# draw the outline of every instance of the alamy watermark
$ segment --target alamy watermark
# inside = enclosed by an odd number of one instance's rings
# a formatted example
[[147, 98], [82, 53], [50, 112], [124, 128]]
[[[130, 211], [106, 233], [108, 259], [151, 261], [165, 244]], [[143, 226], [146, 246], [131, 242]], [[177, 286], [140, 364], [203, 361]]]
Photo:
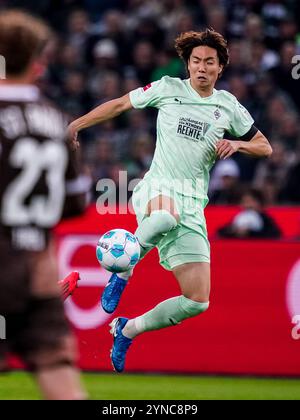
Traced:
[[292, 76], [294, 80], [299, 80], [300, 78], [300, 55], [297, 55], [292, 58], [292, 64], [294, 64], [295, 65], [292, 70]]
[[4, 317], [2, 316], [0, 316], [0, 340], [5, 340], [6, 338], [6, 321]]
[[0, 55], [0, 80], [6, 79], [6, 61], [4, 56]]
[[99, 195], [96, 204], [97, 212], [102, 215], [109, 214], [137, 214], [144, 213], [147, 206], [147, 212], [150, 213], [152, 204], [156, 210], [158, 205], [154, 201], [155, 197], [162, 196], [161, 203], [163, 209], [173, 213], [174, 205], [177, 214], [188, 211], [190, 215], [192, 212], [199, 213], [199, 206], [203, 201], [206, 202], [204, 181], [202, 178], [196, 179], [169, 179], [148, 177], [143, 180], [137, 178], [129, 181], [127, 171], [119, 171], [118, 179], [111, 179], [107, 178], [99, 180], [95, 189]]

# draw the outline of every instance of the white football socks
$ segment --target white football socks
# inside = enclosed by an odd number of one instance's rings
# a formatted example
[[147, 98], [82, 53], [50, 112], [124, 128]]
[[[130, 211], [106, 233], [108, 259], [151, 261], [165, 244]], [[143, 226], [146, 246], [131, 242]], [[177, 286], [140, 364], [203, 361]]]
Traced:
[[137, 317], [137, 318], [129, 320], [125, 326], [122, 331], [122, 334], [126, 337], [130, 339], [132, 339], [134, 338], [143, 332], [144, 332], [144, 324], [142, 319], [141, 318], [143, 317]]

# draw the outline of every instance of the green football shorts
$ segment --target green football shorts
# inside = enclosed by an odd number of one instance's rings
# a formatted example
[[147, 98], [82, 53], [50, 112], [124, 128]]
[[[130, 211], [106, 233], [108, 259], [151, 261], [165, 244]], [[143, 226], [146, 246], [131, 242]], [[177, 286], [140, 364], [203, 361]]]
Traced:
[[157, 246], [160, 258], [160, 263], [166, 270], [172, 270], [176, 267], [185, 263], [200, 262], [210, 263], [210, 246], [207, 235], [206, 221], [204, 214], [204, 207], [207, 201], [192, 197], [184, 196], [165, 186], [161, 188], [147, 180], [142, 180], [134, 189], [132, 197], [132, 204], [139, 224], [143, 221], [149, 201], [159, 195], [163, 195], [173, 198], [177, 211], [180, 216], [180, 221], [176, 228], [165, 234]]

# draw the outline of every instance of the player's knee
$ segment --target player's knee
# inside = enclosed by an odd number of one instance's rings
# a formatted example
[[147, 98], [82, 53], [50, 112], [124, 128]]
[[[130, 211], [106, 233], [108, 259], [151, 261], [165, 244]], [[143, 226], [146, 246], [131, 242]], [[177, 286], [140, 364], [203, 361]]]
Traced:
[[209, 309], [209, 305], [210, 305], [209, 301], [201, 302], [197, 301], [193, 301], [195, 305], [194, 304], [194, 309], [195, 315], [199, 315], [205, 312]]
[[208, 310], [209, 306], [209, 301], [205, 301], [200, 302], [187, 298], [184, 296], [182, 296], [181, 301], [181, 306], [182, 308], [188, 316], [189, 317], [193, 317], [203, 313]]
[[197, 303], [209, 302], [209, 293], [194, 293], [189, 295], [187, 296], [188, 295], [184, 295], [189, 299]]
[[[179, 222], [179, 215], [174, 215], [169, 212], [170, 211], [164, 210], [157, 210], [151, 213], [152, 218], [155, 222], [155, 228], [163, 233], [168, 232], [174, 229], [175, 229]], [[156, 232], [159, 233], [161, 232]]]
[[188, 293], [184, 293], [184, 296], [189, 299], [195, 302], [199, 303], [208, 302], [210, 297], [210, 291], [208, 286], [206, 287], [201, 287], [201, 290], [197, 290], [191, 291]]
[[205, 312], [209, 309], [210, 303], [209, 301], [204, 301], [206, 302], [196, 302], [198, 305], [198, 312], [199, 310], [198, 314], [201, 314]]

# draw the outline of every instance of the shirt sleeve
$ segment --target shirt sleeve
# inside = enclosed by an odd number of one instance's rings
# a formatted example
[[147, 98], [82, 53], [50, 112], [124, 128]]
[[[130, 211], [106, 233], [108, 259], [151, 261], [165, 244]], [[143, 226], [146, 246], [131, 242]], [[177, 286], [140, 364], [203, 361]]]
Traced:
[[159, 108], [161, 104], [161, 101], [164, 95], [164, 92], [167, 86], [167, 79], [168, 78], [164, 77], [158, 81], [149, 84], [144, 87], [137, 88], [129, 93], [130, 100], [133, 107], [137, 109], [142, 109], [148, 107], [152, 107]]
[[241, 105], [237, 100], [235, 105], [233, 117], [231, 122], [230, 125], [229, 133], [238, 138], [242, 137], [250, 131], [254, 123], [254, 121], [252, 117], [245, 107]]

